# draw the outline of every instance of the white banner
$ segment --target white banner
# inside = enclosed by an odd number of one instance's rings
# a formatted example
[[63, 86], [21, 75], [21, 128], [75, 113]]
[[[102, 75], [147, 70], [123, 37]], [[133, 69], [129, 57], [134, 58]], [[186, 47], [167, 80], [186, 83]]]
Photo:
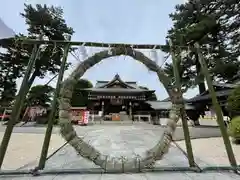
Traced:
[[151, 53], [152, 60], [158, 64], [158, 61], [159, 59], [157, 50], [156, 50], [154, 46], [154, 49], [153, 49], [150, 51]]
[[83, 61], [87, 59], [88, 58], [88, 54], [87, 50], [85, 46], [85, 43], [83, 43], [80, 47], [79, 45], [79, 49], [80, 57], [79, 57], [81, 61]]
[[1, 18], [0, 19], [0, 39], [4, 39], [14, 37], [15, 35], [14, 31], [5, 24]]

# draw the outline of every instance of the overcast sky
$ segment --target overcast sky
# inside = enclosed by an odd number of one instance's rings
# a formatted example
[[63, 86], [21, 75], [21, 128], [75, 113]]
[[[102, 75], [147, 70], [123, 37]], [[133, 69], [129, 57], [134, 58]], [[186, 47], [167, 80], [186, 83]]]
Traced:
[[[74, 28], [75, 33], [71, 40], [78, 41], [88, 41], [107, 42], [141, 44], [145, 43], [152, 44], [164, 44], [167, 31], [172, 25], [171, 19], [169, 17], [169, 13], [174, 12], [174, 6], [179, 3], [181, 3], [185, 0], [170, 0], [168, 1], [158, 0], [78, 0], [9, 0], [4, 2], [4, 4], [0, 6], [0, 18], [11, 28], [17, 33], [21, 32], [22, 33], [26, 32], [26, 26], [23, 19], [18, 14], [23, 11], [23, 3], [30, 3], [34, 4], [39, 3], [51, 5], [60, 6], [64, 9], [64, 16], [68, 25]], [[155, 90], [159, 100], [168, 97], [163, 87], [159, 82], [155, 73], [149, 72], [145, 66], [133, 60], [129, 57], [120, 56], [103, 61], [89, 70], [87, 72], [83, 77], [89, 79], [94, 85], [97, 80], [110, 80], [117, 72], [124, 81], [137, 81], [140, 85], [148, 87], [150, 89]], [[78, 62], [73, 57], [69, 57], [69, 61], [73, 64], [69, 70], [65, 74], [65, 79], [75, 67]], [[37, 79], [33, 84], [45, 84], [51, 77], [50, 75], [42, 80]], [[193, 96], [198, 92], [195, 90], [191, 90], [186, 95], [186, 97], [191, 97]], [[160, 65], [164, 54], [158, 51], [158, 57], [161, 59], [157, 61]], [[151, 56], [151, 52], [149, 51], [144, 52], [147, 56]], [[88, 50], [89, 55], [93, 53], [93, 50]], [[51, 83], [54, 87], [56, 80]]]

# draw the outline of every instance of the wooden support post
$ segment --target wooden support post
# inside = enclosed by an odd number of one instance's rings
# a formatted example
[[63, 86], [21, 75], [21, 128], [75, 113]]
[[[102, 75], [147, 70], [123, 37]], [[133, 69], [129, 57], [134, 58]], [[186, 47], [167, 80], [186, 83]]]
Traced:
[[13, 109], [12, 110], [11, 116], [6, 129], [1, 143], [0, 150], [0, 170], [5, 156], [5, 155], [13, 129], [14, 126], [16, 121], [19, 119], [20, 115], [20, 110], [24, 100], [27, 92], [26, 89], [28, 86], [28, 81], [29, 79], [36, 60], [39, 52], [40, 52], [40, 48], [37, 47], [40, 45], [35, 44], [30, 58], [28, 64], [27, 69], [24, 76], [18, 95], [16, 97]]
[[104, 101], [102, 101], [101, 106], [101, 114], [102, 112], [101, 116], [100, 123], [101, 125], [103, 121], [104, 123]]
[[48, 118], [48, 125], [46, 131], [44, 140], [43, 144], [40, 158], [38, 166], [38, 169], [43, 169], [45, 166], [45, 164], [48, 152], [49, 145], [51, 137], [53, 125], [55, 118], [56, 109], [57, 103], [57, 99], [59, 94], [64, 73], [66, 65], [67, 60], [68, 52], [70, 48], [70, 44], [67, 44], [64, 49], [64, 52], [62, 60], [60, 69], [58, 78], [53, 100], [51, 104], [51, 108], [52, 108]]
[[[193, 154], [191, 142], [189, 130], [187, 120], [185, 108], [185, 105], [183, 101], [182, 101], [180, 105], [181, 105], [180, 112], [181, 117], [182, 121], [182, 125], [184, 133], [186, 149], [187, 150], [189, 166], [191, 167], [195, 167], [194, 155]], [[173, 64], [173, 68], [175, 80], [175, 83], [176, 87], [180, 93], [182, 91], [181, 88], [181, 82], [179, 73], [177, 60], [174, 53], [171, 48], [171, 53]], [[169, 41], [170, 47], [172, 47], [172, 43], [173, 42]]]
[[94, 109], [94, 105], [92, 105], [92, 116], [91, 114], [92, 119], [92, 123], [95, 123], [95, 116]]
[[132, 111], [132, 102], [130, 100], [129, 105], [129, 117], [133, 124]]
[[221, 131], [222, 136], [225, 146], [230, 164], [234, 167], [237, 167], [237, 164], [233, 151], [229, 138], [224, 122], [222, 111], [217, 99], [216, 93], [213, 86], [211, 77], [210, 76], [207, 65], [205, 61], [201, 52], [199, 43], [195, 43], [194, 45], [197, 51], [200, 64], [201, 64], [203, 74], [204, 74], [212, 100], [212, 103], [215, 110], [216, 111], [217, 121]]

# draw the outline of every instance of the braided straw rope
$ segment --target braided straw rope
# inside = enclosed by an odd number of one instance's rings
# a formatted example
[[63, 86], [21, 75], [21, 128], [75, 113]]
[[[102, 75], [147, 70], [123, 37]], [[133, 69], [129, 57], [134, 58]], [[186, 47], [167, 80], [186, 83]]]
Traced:
[[109, 156], [103, 154], [86, 142], [80, 137], [78, 137], [76, 132], [73, 127], [70, 121], [70, 110], [71, 108], [70, 101], [73, 92], [74, 86], [79, 78], [90, 68], [102, 60], [110, 57], [124, 54], [132, 57], [136, 60], [146, 65], [147, 68], [157, 73], [159, 79], [173, 100], [178, 98], [169, 87], [169, 79], [166, 75], [156, 63], [147, 57], [141, 52], [130, 49], [118, 48], [114, 48], [110, 54], [108, 49], [108, 51], [102, 51], [96, 54], [82, 62], [70, 76], [63, 82], [60, 93], [59, 100], [59, 116], [60, 132], [63, 137], [82, 157], [87, 159], [93, 162], [105, 170], [112, 169], [116, 169], [125, 172], [131, 169], [137, 168], [140, 169], [148, 167], [149, 168], [153, 166], [156, 161], [162, 159], [163, 155], [168, 152], [169, 147], [172, 140], [172, 136], [176, 128], [176, 124], [179, 118], [179, 110], [180, 106], [174, 103], [170, 112], [169, 119], [167, 123], [167, 127], [157, 143], [154, 147], [145, 152], [145, 156], [141, 158], [137, 156], [133, 159], [115, 158], [109, 158]]

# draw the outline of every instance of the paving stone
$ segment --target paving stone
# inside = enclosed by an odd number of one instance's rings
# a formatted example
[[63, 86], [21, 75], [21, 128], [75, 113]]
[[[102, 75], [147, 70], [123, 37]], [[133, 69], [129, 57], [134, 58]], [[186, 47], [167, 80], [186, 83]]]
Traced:
[[172, 172], [168, 172], [166, 173], [147, 173], [145, 174], [146, 180], [161, 180], [159, 179], [166, 180], [175, 180], [173, 179], [182, 180], [192, 180], [191, 177], [190, 177], [185, 173]]
[[159, 179], [167, 180], [171, 180], [175, 179], [180, 180], [239, 180], [240, 176], [232, 173], [215, 173], [217, 172], [211, 173], [187, 173], [181, 172], [183, 173], [175, 172], [167, 172], [165, 173], [158, 173], [126, 174], [114, 174], [84, 175], [62, 175], [40, 176], [36, 177], [28, 176], [21, 176], [15, 177], [17, 176], [7, 177], [1, 177], [0, 176], [1, 180], [123, 180], [121, 179], [128, 180], [161, 180]]
[[[142, 126], [138, 125], [127, 126], [123, 125], [115, 126], [109, 126], [99, 125], [97, 126], [77, 127], [76, 130], [78, 134], [104, 154], [114, 157], [126, 156], [128, 158], [133, 158], [138, 154], [142, 156], [146, 150], [154, 146], [163, 132], [163, 129], [156, 126], [146, 125]], [[222, 180], [233, 180], [240, 179], [240, 177], [232, 173], [200, 173], [161, 172], [157, 173], [150, 173], [128, 174], [115, 174], [75, 175], [57, 175], [34, 177], [30, 176], [6, 177], [0, 177], [1, 180], [67, 180], [118, 180], [122, 179], [129, 180], [157, 180], [161, 179], [166, 180], [174, 179], [183, 180], [215, 180], [213, 179]], [[69, 169], [74, 168], [78, 169], [83, 168], [97, 168], [97, 166], [91, 162], [79, 156], [72, 147], [68, 145], [62, 149], [46, 162], [46, 169]], [[172, 144], [167, 155], [165, 155], [162, 160], [157, 162], [155, 166], [158, 167], [179, 167], [188, 166], [188, 161], [186, 157], [179, 148]], [[202, 166], [210, 164], [206, 163], [201, 158], [195, 157], [196, 162]], [[32, 168], [30, 165], [26, 169]]]
[[[137, 155], [143, 156], [146, 150], [154, 146], [157, 142], [156, 134], [160, 137], [164, 131], [154, 132], [150, 130], [145, 130], [135, 127], [130, 126], [129, 128], [123, 127], [113, 127], [109, 129], [101, 129], [89, 131], [86, 133], [83, 131], [78, 131], [80, 136], [84, 136], [85, 141], [90, 143], [102, 153], [111, 157], [115, 157], [120, 158], [121, 156], [125, 156], [129, 159], [133, 158]], [[46, 164], [46, 169], [57, 168], [97, 168], [97, 166], [91, 162], [83, 158], [76, 154], [75, 150], [70, 146], [66, 146], [49, 160]], [[170, 167], [177, 166], [188, 166], [188, 160], [178, 148], [172, 145], [168, 152], [161, 161], [156, 163], [156, 167], [161, 167], [166, 166]]]
[[240, 178], [240, 176], [236, 174], [232, 173], [228, 172], [230, 173], [223, 173], [213, 172], [209, 172], [207, 173], [187, 173], [185, 174], [191, 178], [191, 179], [196, 180], [239, 180]]

